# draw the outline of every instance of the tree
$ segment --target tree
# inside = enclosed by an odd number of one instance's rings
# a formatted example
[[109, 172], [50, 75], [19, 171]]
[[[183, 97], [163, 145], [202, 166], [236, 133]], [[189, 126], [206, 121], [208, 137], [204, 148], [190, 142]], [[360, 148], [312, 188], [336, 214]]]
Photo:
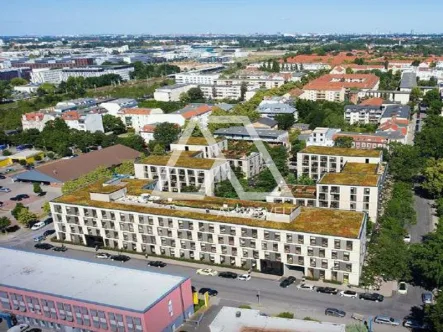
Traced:
[[29, 209], [25, 208], [19, 211], [17, 218], [18, 222], [24, 225], [28, 226], [30, 222], [31, 222], [37, 219], [37, 215], [29, 211]]
[[[56, 88], [54, 84], [48, 83], [42, 83], [37, 90], [37, 95], [40, 96], [51, 95], [55, 94], [56, 90]], [[64, 90], [63, 92], [65, 92]]]
[[245, 96], [247, 91], [247, 82], [242, 82], [241, 85], [240, 89], [241, 93], [241, 98], [240, 96], [241, 101], [244, 101], [245, 100]]
[[175, 124], [166, 122], [165, 122], [158, 124], [154, 130], [154, 138], [158, 143], [162, 144], [166, 147], [167, 147], [172, 143], [177, 140], [181, 130], [179, 126]]
[[126, 137], [121, 137], [117, 138], [116, 143], [117, 144], [121, 144], [131, 148], [138, 151], [144, 151], [145, 147], [145, 143], [142, 137], [138, 135], [134, 134], [131, 134]]
[[391, 143], [390, 146], [389, 160], [390, 158], [389, 167], [390, 172], [394, 177], [394, 179], [407, 182], [411, 182], [421, 169], [423, 165], [423, 160], [420, 153], [420, 149], [415, 145], [405, 145], [398, 143]]
[[429, 324], [430, 328], [429, 331], [436, 332], [443, 331], [443, 296], [441, 293], [437, 295], [436, 300], [434, 305], [427, 305], [425, 308], [425, 321]]
[[10, 80], [10, 82], [11, 86], [16, 87], [14, 86], [19, 86], [28, 84], [28, 81], [26, 79], [17, 77], [18, 78], [14, 78]]
[[152, 152], [153, 155], [164, 155], [166, 154], [164, 145], [160, 144], [156, 144], [154, 147], [154, 148]]
[[44, 213], [48, 215], [51, 211], [49, 202], [45, 202], [42, 206], [42, 209]]
[[431, 101], [441, 101], [440, 96], [439, 90], [437, 89], [432, 89], [425, 94], [423, 98], [423, 102], [427, 105], [429, 105], [433, 102]]
[[189, 102], [193, 103], [204, 102], [205, 100], [202, 90], [201, 91], [200, 87], [196, 87], [188, 90], [187, 94], [189, 101]]
[[437, 159], [431, 158], [427, 160], [426, 165], [422, 173], [425, 179], [422, 184], [422, 187], [428, 191], [432, 195], [435, 197], [441, 197], [443, 194], [443, 159]]
[[0, 231], [4, 233], [6, 228], [10, 226], [11, 224], [11, 220], [8, 218], [4, 216], [2, 217], [0, 217]]
[[354, 141], [352, 137], [337, 137], [339, 138], [335, 139], [335, 145], [336, 147], [347, 148], [352, 148], [353, 144]]
[[116, 135], [119, 135], [126, 132], [126, 129], [124, 124], [121, 119], [121, 118], [113, 116], [109, 114], [106, 114], [102, 116], [103, 122], [104, 131], [107, 132], [112, 132]]
[[420, 152], [422, 156], [427, 158], [432, 157], [436, 159], [443, 158], [443, 117], [434, 115], [432, 115], [427, 117], [424, 121], [424, 125], [421, 131], [416, 134], [415, 141], [415, 145]]
[[22, 209], [26, 209], [26, 207], [21, 203], [16, 203], [15, 207], [11, 211], [11, 215], [16, 219], [18, 219], [18, 215], [19, 213]]
[[364, 59], [362, 58], [356, 58], [354, 61], [355, 64], [360, 65], [364, 65]]
[[5, 156], [10, 156], [13, 154], [8, 150], [3, 150], [2, 155]]
[[295, 119], [293, 114], [277, 114], [274, 119], [277, 121], [278, 127], [281, 130], [287, 130], [293, 126], [295, 122]]
[[413, 87], [411, 91], [410, 97], [410, 101], [414, 103], [416, 103], [423, 97], [423, 93], [421, 89], [418, 87]]
[[420, 60], [414, 60], [411, 65], [415, 67], [418, 67], [420, 64]]
[[280, 72], [280, 68], [279, 64], [277, 60], [273, 60], [272, 65], [272, 72], [276, 72], [276, 73]]
[[0, 101], [1, 103], [4, 99], [8, 99], [11, 95], [12, 91], [10, 84], [9, 85], [7, 81], [0, 80]]
[[33, 192], [36, 194], [41, 194], [43, 192], [41, 187], [39, 183], [35, 182], [34, 184], [33, 182]]

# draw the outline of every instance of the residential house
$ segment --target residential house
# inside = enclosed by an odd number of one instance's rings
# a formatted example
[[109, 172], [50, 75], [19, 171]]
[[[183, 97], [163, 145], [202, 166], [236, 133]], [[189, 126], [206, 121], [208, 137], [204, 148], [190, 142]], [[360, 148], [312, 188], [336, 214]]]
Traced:
[[175, 102], [180, 100], [181, 93], [182, 94], [188, 92], [191, 88], [195, 88], [199, 85], [195, 84], [188, 84], [184, 83], [186, 84], [178, 84], [161, 87], [156, 89], [154, 93], [154, 99], [158, 101], [169, 102]]
[[252, 126], [255, 128], [268, 129], [277, 129], [278, 123], [274, 119], [266, 117], [262, 117], [253, 123], [252, 122]]
[[110, 115], [117, 116], [119, 111], [122, 109], [127, 108], [133, 108], [137, 107], [138, 103], [135, 99], [121, 98], [105, 102], [100, 104], [101, 107], [106, 109]]
[[281, 144], [285, 146], [289, 146], [289, 136], [287, 131], [279, 130], [273, 130], [257, 128], [247, 128], [243, 126], [236, 126], [232, 127], [217, 129], [214, 133], [215, 137], [224, 137], [231, 140], [257, 141], [263, 141], [267, 142], [271, 144]]
[[127, 128], [132, 128], [137, 134], [141, 131], [144, 126], [151, 123], [150, 118], [151, 114], [163, 114], [163, 111], [159, 108], [124, 108], [119, 111], [117, 115], [122, 121]]
[[61, 118], [65, 121], [69, 128], [93, 133], [96, 132], [104, 132], [103, 122], [101, 114], [87, 113], [83, 113], [79, 111], [67, 111], [61, 114]]

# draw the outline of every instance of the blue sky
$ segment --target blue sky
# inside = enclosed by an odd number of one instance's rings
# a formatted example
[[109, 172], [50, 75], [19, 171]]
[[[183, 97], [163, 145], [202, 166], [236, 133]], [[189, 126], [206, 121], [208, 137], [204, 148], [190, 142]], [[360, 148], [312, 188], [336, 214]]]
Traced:
[[443, 32], [440, 22], [443, 11], [443, 1], [433, 0], [353, 0], [316, 0], [312, 1], [288, 0], [19, 0], [3, 0], [1, 6], [0, 35], [19, 35], [117, 33], [146, 33], [159, 34], [182, 33], [296, 33], [319, 32], [334, 33], [350, 32], [367, 33], [409, 32], [413, 29], [416, 33]]

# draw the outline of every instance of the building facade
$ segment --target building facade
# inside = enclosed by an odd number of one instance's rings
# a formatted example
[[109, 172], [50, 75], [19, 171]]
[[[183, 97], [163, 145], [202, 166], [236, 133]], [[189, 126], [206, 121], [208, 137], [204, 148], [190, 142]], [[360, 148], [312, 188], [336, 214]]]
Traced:
[[193, 84], [176, 84], [176, 85], [161, 87], [162, 88], [157, 88], [154, 93], [154, 99], [158, 101], [168, 102], [172, 102], [179, 101], [180, 99], [180, 94], [185, 93], [191, 89], [196, 87], [199, 85]]
[[210, 74], [190, 73], [179, 73], [175, 74], [175, 80], [177, 84], [188, 84], [209, 85], [213, 85], [215, 80], [219, 78], [220, 74]]

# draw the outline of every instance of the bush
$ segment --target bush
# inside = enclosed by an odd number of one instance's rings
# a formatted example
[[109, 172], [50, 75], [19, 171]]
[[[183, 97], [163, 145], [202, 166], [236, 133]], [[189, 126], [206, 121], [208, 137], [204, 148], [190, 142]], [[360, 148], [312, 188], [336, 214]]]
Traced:
[[307, 316], [303, 318], [303, 320], [310, 321], [321, 322], [320, 320]]
[[34, 158], [35, 161], [41, 161], [42, 159], [43, 158], [39, 155], [36, 155]]
[[55, 155], [54, 153], [50, 151], [51, 152], [49, 152], [45, 155], [50, 159], [54, 159]]
[[26, 160], [22, 159], [20, 161], [19, 159], [19, 164], [22, 166], [26, 166], [27, 164]]
[[250, 305], [241, 305], [237, 308], [244, 309], [252, 309]]
[[12, 216], [16, 219], [18, 218], [18, 216], [19, 212], [23, 209], [28, 209], [21, 203], [16, 203], [15, 207], [11, 211]]
[[8, 150], [4, 150], [2, 154], [4, 156], [10, 156], [13, 154]]
[[292, 319], [294, 318], [294, 314], [290, 312], [283, 312], [279, 313], [276, 317], [283, 318]]

